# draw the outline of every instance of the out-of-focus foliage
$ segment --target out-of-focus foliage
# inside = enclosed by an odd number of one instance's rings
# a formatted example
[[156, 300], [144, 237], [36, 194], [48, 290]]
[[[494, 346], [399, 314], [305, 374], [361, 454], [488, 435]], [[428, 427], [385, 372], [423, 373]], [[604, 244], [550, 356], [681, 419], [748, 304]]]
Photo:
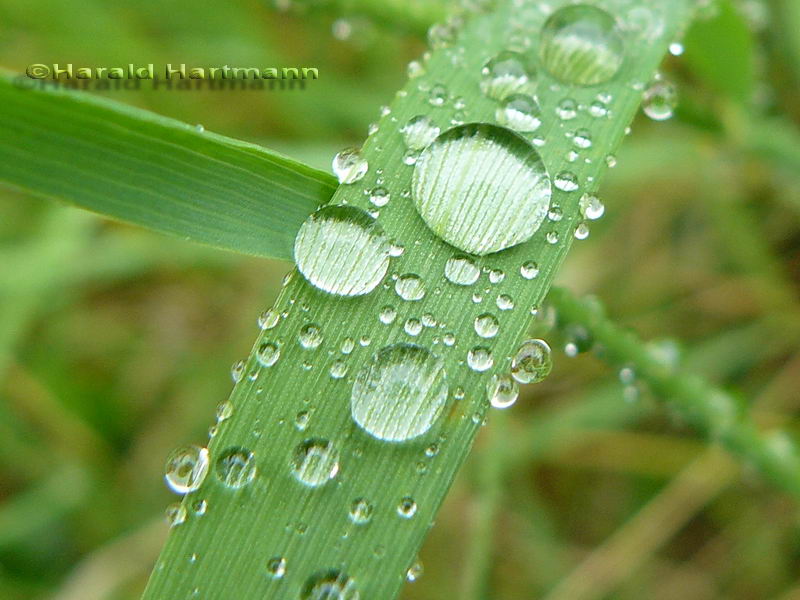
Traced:
[[[203, 440], [215, 406], [229, 392], [228, 366], [248, 351], [258, 313], [269, 305], [287, 265], [231, 255], [100, 220], [84, 213], [3, 191], [0, 197], [0, 533], [0, 598], [131, 599], [139, 595], [166, 533], [161, 514], [171, 496], [159, 481], [164, 456], [177, 444]], [[766, 432], [781, 425], [796, 439], [800, 378], [800, 184], [798, 122], [800, 59], [796, 42], [800, 16], [789, 2], [734, 1], [687, 36], [685, 56], [670, 58], [663, 72], [677, 82], [683, 104], [674, 119], [665, 123], [637, 122], [602, 190], [608, 213], [573, 250], [560, 277], [561, 285], [600, 297], [610, 317], [648, 339], [673, 339], [683, 361], [722, 387], [734, 389]], [[445, 505], [421, 555], [426, 574], [403, 592], [408, 600], [451, 598], [488, 577], [492, 599], [542, 598], [705, 599], [795, 598], [799, 593], [797, 504], [701, 442], [691, 429], [671, 419], [644, 388], [632, 392], [594, 352], [570, 358], [559, 352], [555, 372], [487, 429]], [[326, 11], [280, 12], [260, 3], [124, 3], [0, 0], [0, 65], [20, 71], [29, 63], [69, 62], [94, 66], [132, 62], [317, 66], [323, 76], [303, 91], [119, 91], [105, 95], [238, 138], [264, 143], [323, 169], [340, 146], [363, 139], [367, 125], [405, 79], [405, 64], [423, 48], [414, 36], [356, 15], [342, 22]], [[569, 343], [573, 330], [547, 334], [556, 347]], [[712, 53], [710, 36], [728, 49]]]

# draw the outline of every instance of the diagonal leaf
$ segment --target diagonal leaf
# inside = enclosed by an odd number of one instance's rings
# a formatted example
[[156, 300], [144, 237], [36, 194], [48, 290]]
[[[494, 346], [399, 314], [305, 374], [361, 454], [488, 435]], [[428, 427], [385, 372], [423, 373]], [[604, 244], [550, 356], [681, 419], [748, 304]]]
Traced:
[[113, 218], [213, 246], [264, 257], [290, 259], [294, 234], [308, 214], [331, 197], [336, 188], [335, 178], [260, 147], [207, 132], [176, 121], [99, 98], [20, 77], [14, 78], [6, 72], [0, 79], [0, 182], [36, 195], [64, 201]]
[[[442, 501], [488, 411], [487, 388], [491, 376], [508, 374], [512, 357], [576, 235], [586, 237], [579, 206], [582, 193], [594, 193], [640, 103], [642, 83], [651, 79], [668, 45], [693, 15], [691, 0], [663, 2], [632, 0], [595, 0], [621, 24], [624, 61], [601, 34], [584, 45], [581, 27], [565, 30], [544, 60], [540, 35], [551, 12], [575, 4], [567, 0], [544, 3], [498, 0], [490, 10], [468, 14], [460, 26], [434, 29], [434, 49], [395, 98], [362, 149], [369, 166], [362, 180], [340, 186], [332, 199], [339, 217], [355, 210], [371, 211], [395, 246], [387, 276], [367, 294], [355, 297], [334, 296], [311, 284], [295, 270], [268, 316], [250, 357], [234, 370], [236, 385], [209, 444], [211, 468], [201, 486], [182, 501], [188, 518], [175, 527], [150, 579], [145, 599], [183, 598], [390, 599], [396, 596]], [[356, 422], [363, 413], [351, 400], [360, 376], [372, 361], [384, 361], [386, 348], [402, 342], [424, 348], [441, 359], [449, 389], [446, 409], [436, 422], [405, 442], [393, 436], [410, 421], [387, 419], [386, 428], [370, 434]], [[360, 257], [381, 256], [368, 250], [375, 230], [361, 216], [318, 238], [327, 242], [306, 258], [333, 280], [348, 272], [347, 283], [377, 271], [372, 261], [359, 271], [346, 264], [353, 256], [330, 248], [346, 247], [359, 222], [371, 232]], [[542, 125], [523, 137], [495, 127], [504, 85], [526, 86], [524, 92], [538, 96]], [[525, 242], [518, 223], [540, 208], [524, 205], [535, 184], [518, 194], [502, 195], [532, 174], [518, 164], [538, 170], [537, 151], [554, 181], [550, 218]], [[435, 143], [443, 162], [423, 172], [407, 145], [416, 128], [401, 130], [417, 116], [425, 116], [443, 132], [459, 122], [475, 123]], [[479, 280], [460, 286], [445, 277], [446, 264], [468, 244], [480, 253], [491, 250], [494, 233], [523, 243], [486, 256], [473, 257]], [[464, 180], [478, 176], [499, 202], [485, 203], [486, 213], [463, 211]], [[392, 416], [406, 391], [400, 374], [366, 418]], [[432, 214], [444, 203], [449, 214], [430, 216], [438, 232], [461, 245], [459, 251], [427, 227], [414, 206], [423, 193]], [[523, 53], [539, 76], [519, 77], [517, 58], [505, 62], [507, 49]], [[475, 323], [485, 312], [497, 319], [498, 332], [481, 335]], [[403, 286], [408, 274], [418, 275], [428, 293], [411, 295]], [[415, 373], [420, 350], [406, 353], [397, 372]], [[500, 54], [496, 77], [486, 85], [483, 66]], [[442, 397], [438, 370], [426, 380], [435, 383], [437, 403]], [[589, 22], [590, 33], [610, 22], [611, 17]], [[415, 172], [430, 189], [411, 189]], [[590, 56], [597, 45], [606, 61]], [[426, 146], [417, 136], [411, 146]]]

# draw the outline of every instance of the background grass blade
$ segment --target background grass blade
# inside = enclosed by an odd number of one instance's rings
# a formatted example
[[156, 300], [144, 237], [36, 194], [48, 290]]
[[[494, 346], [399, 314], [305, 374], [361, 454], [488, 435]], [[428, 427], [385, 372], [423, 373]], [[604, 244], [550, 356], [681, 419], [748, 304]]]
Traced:
[[[257, 256], [289, 258], [295, 231], [310, 212], [329, 198], [336, 185], [332, 177], [255, 145], [212, 134], [178, 122], [92, 96], [52, 88], [30, 80], [16, 79], [7, 73], [0, 77], [0, 182], [37, 195], [68, 202], [103, 215], [194, 241]], [[36, 89], [19, 88], [19, 81]]]
[[[580, 223], [578, 204], [581, 192], [555, 190], [553, 201], [561, 210], [525, 244], [476, 261], [485, 273], [473, 288], [458, 287], [443, 279], [444, 264], [455, 252], [424, 225], [406, 194], [412, 174], [400, 129], [414, 116], [426, 113], [441, 130], [457, 122], [495, 122], [498, 103], [480, 93], [481, 70], [487, 60], [509, 47], [510, 39], [535, 57], [540, 31], [548, 14], [537, 5], [500, 1], [492, 12], [472, 14], [454, 38], [439, 40], [420, 74], [398, 94], [362, 150], [371, 167], [363, 181], [338, 188], [332, 202], [374, 210], [366, 192], [374, 187], [381, 172], [391, 201], [380, 210], [379, 223], [405, 252], [392, 263], [391, 274], [415, 273], [422, 278], [429, 292], [418, 302], [403, 302], [394, 291], [391, 279], [367, 296], [345, 299], [325, 295], [296, 274], [288, 278], [275, 307], [281, 322], [260, 335], [231, 397], [232, 416], [220, 423], [209, 445], [213, 467], [201, 488], [183, 501], [190, 518], [174, 529], [152, 575], [144, 598], [157, 599], [200, 595], [225, 598], [233, 588], [239, 597], [301, 598], [315, 574], [339, 570], [355, 580], [361, 598], [387, 599], [396, 596], [442, 501], [488, 411], [485, 388], [490, 375], [508, 372], [510, 359], [532, 320], [530, 309], [540, 305]], [[593, 192], [639, 105], [643, 83], [651, 79], [667, 47], [691, 17], [692, 3], [681, 1], [646, 5], [656, 27], [642, 31], [631, 26], [625, 33], [625, 62], [615, 81], [604, 86], [582, 87], [558, 83], [540, 70], [535, 91], [542, 107], [543, 123], [536, 135], [547, 141], [539, 150], [551, 175], [570, 170], [586, 192]], [[411, 442], [391, 445], [368, 436], [352, 422], [348, 401], [354, 376], [376, 351], [396, 342], [411, 342], [431, 348], [445, 360], [451, 394], [448, 412], [430, 432]], [[309, 438], [329, 439], [340, 452], [340, 470], [335, 480], [316, 490], [302, 486], [291, 474], [290, 463], [295, 448]], [[254, 454], [259, 475], [245, 488], [232, 491], [220, 482], [218, 461], [232, 448], [245, 448]], [[491, 311], [500, 323], [500, 335], [490, 340], [478, 338], [473, 327], [476, 315]], [[481, 374], [465, 365], [468, 352], [477, 345], [489, 346], [495, 365]], [[347, 514], [355, 499], [365, 497], [375, 510], [368, 525], [353, 525]], [[606, 0], [598, 3], [624, 23], [641, 2], [629, 0]], [[281, 345], [280, 359], [270, 368], [259, 367], [255, 350], [267, 342]], [[311, 350], [297, 344], [300, 330], [311, 323], [319, 327], [324, 341]], [[578, 154], [585, 160], [570, 160], [575, 130], [589, 128], [593, 144]], [[287, 560], [283, 578], [268, 578], [265, 567], [273, 557]], [[404, 497], [413, 498], [418, 509], [412, 519], [400, 518], [397, 507]], [[437, 322], [417, 335], [405, 333], [409, 318]], [[520, 275], [520, 266], [531, 259], [539, 263], [539, 276], [529, 281]], [[593, 117], [587, 109], [601, 95], [609, 110], [605, 118]], [[557, 118], [567, 100], [582, 108], [571, 118]], [[383, 306], [392, 306], [398, 313], [390, 324], [377, 319]], [[347, 371], [345, 378], [332, 378], [329, 370], [341, 360]], [[193, 507], [204, 499], [208, 508], [202, 516], [194, 514]], [[489, 269], [504, 274], [489, 281]], [[453, 334], [451, 345], [442, 342], [445, 334]], [[569, 2], [549, 3], [553, 10]]]

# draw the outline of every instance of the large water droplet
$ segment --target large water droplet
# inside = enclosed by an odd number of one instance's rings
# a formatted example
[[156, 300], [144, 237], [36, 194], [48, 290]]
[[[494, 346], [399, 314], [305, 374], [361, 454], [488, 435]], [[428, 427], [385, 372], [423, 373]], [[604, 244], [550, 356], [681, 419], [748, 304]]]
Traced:
[[468, 124], [447, 130], [423, 151], [413, 173], [412, 194], [418, 211], [428, 226], [445, 241], [466, 252], [483, 255], [523, 243], [535, 233], [547, 213], [551, 195], [550, 180], [538, 152], [524, 139], [508, 129], [488, 124]]
[[494, 99], [501, 100], [513, 93], [519, 91], [528, 84], [530, 76], [525, 57], [518, 53], [511, 51], [502, 51], [486, 63], [482, 69], [481, 88], [484, 94]]
[[295, 240], [294, 255], [299, 270], [312, 285], [332, 294], [351, 296], [367, 294], [375, 288], [386, 274], [389, 264], [389, 241], [381, 226], [364, 211], [352, 206], [327, 206], [312, 214], [302, 225]]
[[324, 571], [318, 572], [309, 577], [306, 581], [302, 589], [300, 596], [301, 600], [359, 600], [360, 596], [354, 579], [337, 569], [331, 569]]
[[513, 357], [512, 364], [511, 373], [514, 379], [519, 382], [525, 384], [540, 382], [548, 376], [552, 368], [552, 363], [551, 350], [549, 346], [544, 340], [538, 339], [532, 339], [524, 342], [519, 348]]
[[606, 82], [613, 78], [621, 67], [624, 56], [624, 46], [622, 37], [613, 17], [600, 8], [584, 4], [578, 4], [565, 7], [555, 12], [547, 21], [542, 31], [540, 43], [540, 57], [543, 65], [552, 76], [565, 83], [583, 85], [594, 85]]
[[170, 489], [178, 494], [186, 494], [197, 490], [203, 482], [207, 474], [209, 466], [209, 456], [207, 448], [190, 445], [175, 449], [168, 457], [165, 466], [165, 480]]
[[337, 475], [339, 468], [339, 452], [330, 441], [318, 438], [313, 438], [300, 443], [295, 449], [292, 460], [292, 472], [296, 479], [302, 483], [311, 487], [318, 487], [326, 483]]
[[426, 349], [419, 346], [400, 343], [383, 348], [360, 371], [353, 385], [351, 397], [351, 413], [356, 423], [376, 438], [389, 441], [404, 441], [421, 435], [428, 431], [440, 415], [446, 402], [448, 391], [443, 361]]
[[238, 447], [234, 447], [228, 449], [222, 453], [216, 462], [216, 475], [223, 484], [230, 488], [237, 489], [243, 487], [251, 482], [255, 478], [256, 472], [255, 458], [252, 452], [244, 448]]
[[473, 260], [466, 256], [460, 255], [449, 258], [445, 265], [445, 277], [452, 283], [463, 286], [469, 286], [475, 283], [478, 279], [480, 275], [480, 270]]
[[341, 151], [335, 155], [332, 165], [333, 171], [341, 184], [352, 184], [362, 179], [368, 170], [368, 162], [361, 154], [360, 149], [356, 148], [348, 148]]

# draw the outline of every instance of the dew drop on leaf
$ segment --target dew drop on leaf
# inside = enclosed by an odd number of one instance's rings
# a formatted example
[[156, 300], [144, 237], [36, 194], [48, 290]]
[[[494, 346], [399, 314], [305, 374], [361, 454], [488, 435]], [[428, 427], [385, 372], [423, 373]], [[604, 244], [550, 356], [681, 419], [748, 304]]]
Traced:
[[165, 480], [169, 488], [177, 494], [186, 494], [197, 490], [203, 482], [207, 474], [209, 466], [209, 456], [208, 449], [194, 445], [188, 445], [176, 449], [168, 456], [165, 466]]
[[351, 395], [351, 413], [355, 422], [368, 433], [378, 439], [389, 441], [404, 441], [425, 434], [440, 416], [446, 402], [448, 391], [443, 361], [426, 349], [416, 345], [400, 343], [383, 348], [361, 369], [354, 382]]
[[624, 43], [619, 29], [613, 17], [602, 9], [586, 4], [576, 4], [562, 8], [551, 15], [545, 24], [541, 34], [539, 53], [542, 64], [553, 77], [565, 83], [586, 86], [595, 85], [609, 81], [617, 74], [623, 62], [624, 56]]
[[301, 442], [295, 449], [292, 459], [292, 473], [299, 482], [310, 487], [320, 487], [335, 477], [339, 470], [339, 452], [330, 441], [318, 437]]
[[519, 91], [527, 85], [530, 79], [530, 72], [524, 56], [516, 52], [510, 51], [502, 51], [487, 62], [483, 67], [481, 73], [482, 77], [480, 87], [484, 94], [492, 99], [503, 100], [511, 94]]
[[415, 167], [412, 179], [412, 194], [417, 210], [427, 225], [443, 240], [470, 254], [485, 255], [522, 243], [531, 237], [539, 227], [547, 212], [551, 195], [551, 183], [542, 159], [530, 143], [507, 128], [486, 124], [468, 124], [447, 130], [423, 151]]
[[519, 388], [517, 382], [512, 379], [512, 377], [506, 374], [494, 375], [487, 383], [486, 390], [488, 399], [492, 407], [499, 409], [504, 409], [513, 405], [517, 400], [519, 393]]
[[527, 384], [540, 382], [548, 376], [552, 368], [552, 363], [551, 350], [549, 346], [544, 340], [538, 339], [532, 339], [524, 342], [517, 350], [512, 359], [511, 373], [514, 379], [520, 383]]
[[522, 133], [532, 133], [539, 129], [542, 123], [541, 109], [536, 101], [532, 96], [525, 94], [512, 94], [506, 98], [496, 112], [496, 118], [499, 124]]
[[256, 474], [256, 469], [255, 458], [252, 452], [244, 448], [238, 447], [233, 447], [224, 451], [219, 457], [216, 462], [216, 474], [218, 478], [225, 486], [235, 489], [241, 488], [252, 482]]
[[307, 579], [301, 591], [300, 600], [359, 600], [360, 596], [354, 579], [337, 569], [330, 569], [315, 573]]
[[445, 265], [445, 276], [447, 280], [454, 284], [462, 286], [469, 286], [475, 283], [478, 279], [480, 275], [480, 270], [473, 260], [466, 256], [459, 255], [449, 258]]
[[332, 294], [350, 296], [367, 294], [375, 288], [386, 274], [389, 264], [389, 241], [381, 226], [363, 210], [350, 206], [327, 206], [312, 214], [302, 225], [295, 240], [294, 255], [299, 271], [315, 287]]
[[332, 163], [333, 172], [341, 184], [352, 184], [362, 179], [366, 174], [368, 170], [368, 162], [362, 155], [359, 148], [347, 148], [336, 154]]

